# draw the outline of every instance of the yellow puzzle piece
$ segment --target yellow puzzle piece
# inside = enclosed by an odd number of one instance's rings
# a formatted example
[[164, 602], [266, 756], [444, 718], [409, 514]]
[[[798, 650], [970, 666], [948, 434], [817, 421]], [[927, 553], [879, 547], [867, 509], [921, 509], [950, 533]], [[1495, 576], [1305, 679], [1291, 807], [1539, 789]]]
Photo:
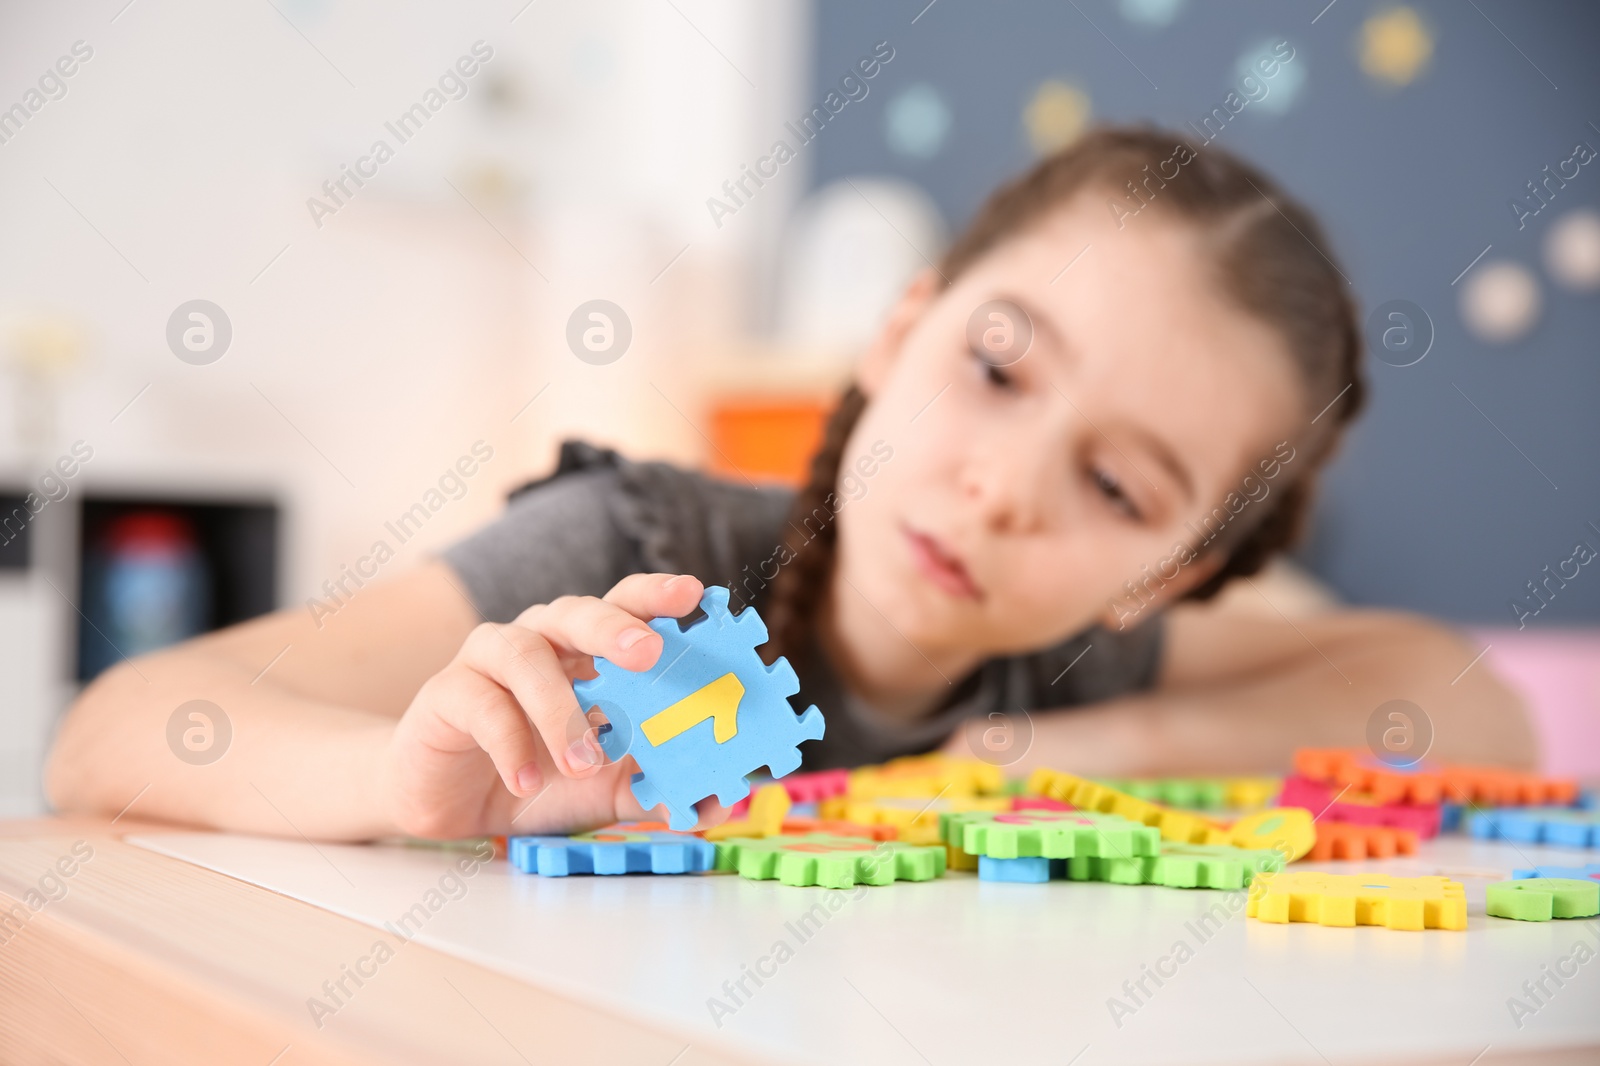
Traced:
[[943, 844], [939, 831], [939, 814], [946, 812], [987, 811], [1002, 812], [1011, 809], [1011, 798], [1002, 796], [987, 797], [965, 795], [932, 799], [897, 797], [883, 797], [872, 799], [836, 797], [821, 804], [821, 812], [825, 818], [835, 818], [865, 826], [891, 825], [897, 828], [897, 839], [914, 844]]
[[1040, 767], [1028, 778], [1027, 791], [1067, 802], [1082, 810], [1116, 814], [1158, 829], [1164, 841], [1181, 844], [1225, 845], [1251, 849], [1274, 849], [1284, 856], [1288, 862], [1309, 853], [1316, 836], [1310, 813], [1298, 808], [1274, 808], [1252, 814], [1230, 826], [1197, 814], [1164, 807], [1075, 775]]
[[1254, 810], [1268, 806], [1278, 795], [1282, 786], [1282, 779], [1273, 777], [1261, 777], [1257, 778], [1225, 778], [1225, 791], [1224, 806], [1234, 810]]
[[1227, 830], [1213, 820], [1187, 812], [1173, 810], [1071, 774], [1040, 767], [1028, 778], [1027, 791], [1069, 803], [1081, 810], [1115, 814], [1158, 829], [1164, 841], [1185, 844], [1222, 845], [1232, 844]]
[[1298, 807], [1268, 809], [1246, 817], [1232, 824], [1228, 830], [1228, 843], [1237, 847], [1249, 849], [1271, 849], [1277, 851], [1287, 863], [1301, 858], [1311, 851], [1316, 839], [1314, 820], [1309, 811]]
[[785, 817], [791, 808], [791, 801], [786, 789], [782, 784], [772, 783], [757, 788], [749, 804], [746, 819], [732, 820], [706, 830], [703, 835], [707, 840], [716, 841], [739, 837], [762, 838], [780, 835]]
[[859, 768], [850, 772], [847, 795], [858, 800], [886, 797], [946, 797], [999, 794], [1004, 787], [1004, 775], [999, 767], [976, 759], [962, 759], [936, 753], [927, 755], [901, 757], [880, 765]]
[[1464, 885], [1441, 876], [1400, 877], [1378, 874], [1334, 874], [1296, 871], [1258, 874], [1251, 885], [1246, 914], [1264, 922], [1312, 922], [1326, 926], [1382, 925], [1392, 929], [1421, 930], [1428, 928], [1464, 930], [1467, 924]]
[[725, 743], [737, 735], [737, 710], [745, 690], [743, 684], [735, 674], [730, 672], [703, 686], [641, 723], [641, 731], [652, 746], [659, 746], [710, 717], [713, 721], [713, 732], [716, 743]]

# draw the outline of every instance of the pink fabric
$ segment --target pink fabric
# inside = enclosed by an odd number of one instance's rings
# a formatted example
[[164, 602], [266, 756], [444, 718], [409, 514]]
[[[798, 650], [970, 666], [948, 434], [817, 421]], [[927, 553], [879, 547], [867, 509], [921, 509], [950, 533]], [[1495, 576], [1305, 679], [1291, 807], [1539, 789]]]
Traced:
[[1600, 776], [1600, 628], [1546, 629], [1479, 628], [1471, 633], [1490, 649], [1475, 669], [1486, 665], [1523, 697], [1535, 724], [1541, 747], [1541, 770], [1549, 775], [1590, 779]]

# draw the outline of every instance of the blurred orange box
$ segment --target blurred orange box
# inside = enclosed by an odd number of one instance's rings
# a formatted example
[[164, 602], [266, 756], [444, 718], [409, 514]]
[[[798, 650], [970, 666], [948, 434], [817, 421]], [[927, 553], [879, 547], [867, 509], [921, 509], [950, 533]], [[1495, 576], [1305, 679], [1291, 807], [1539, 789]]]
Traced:
[[719, 475], [737, 477], [742, 475], [755, 481], [778, 482], [798, 488], [807, 478], [810, 459], [822, 440], [823, 430], [834, 400], [809, 396], [788, 398], [760, 397], [725, 397], [711, 400], [710, 423], [712, 444], [711, 471]]

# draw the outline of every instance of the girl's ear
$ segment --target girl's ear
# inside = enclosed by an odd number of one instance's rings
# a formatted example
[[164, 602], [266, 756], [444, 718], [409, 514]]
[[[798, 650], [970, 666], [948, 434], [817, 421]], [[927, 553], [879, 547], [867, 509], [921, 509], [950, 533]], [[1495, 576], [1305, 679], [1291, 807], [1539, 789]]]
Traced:
[[898, 360], [906, 336], [943, 287], [944, 281], [934, 269], [928, 268], [918, 273], [908, 285], [905, 291], [891, 310], [877, 336], [862, 355], [856, 370], [857, 385], [868, 398], [874, 396], [887, 378]]

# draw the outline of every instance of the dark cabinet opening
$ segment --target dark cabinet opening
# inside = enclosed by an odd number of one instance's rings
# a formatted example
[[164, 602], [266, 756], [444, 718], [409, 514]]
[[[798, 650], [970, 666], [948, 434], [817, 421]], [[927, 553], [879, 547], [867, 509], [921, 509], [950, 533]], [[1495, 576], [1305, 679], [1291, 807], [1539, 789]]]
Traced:
[[76, 677], [86, 682], [118, 661], [268, 612], [277, 606], [280, 529], [280, 508], [268, 500], [202, 500], [176, 497], [88, 495], [82, 499], [79, 530], [78, 573], [79, 602]]

